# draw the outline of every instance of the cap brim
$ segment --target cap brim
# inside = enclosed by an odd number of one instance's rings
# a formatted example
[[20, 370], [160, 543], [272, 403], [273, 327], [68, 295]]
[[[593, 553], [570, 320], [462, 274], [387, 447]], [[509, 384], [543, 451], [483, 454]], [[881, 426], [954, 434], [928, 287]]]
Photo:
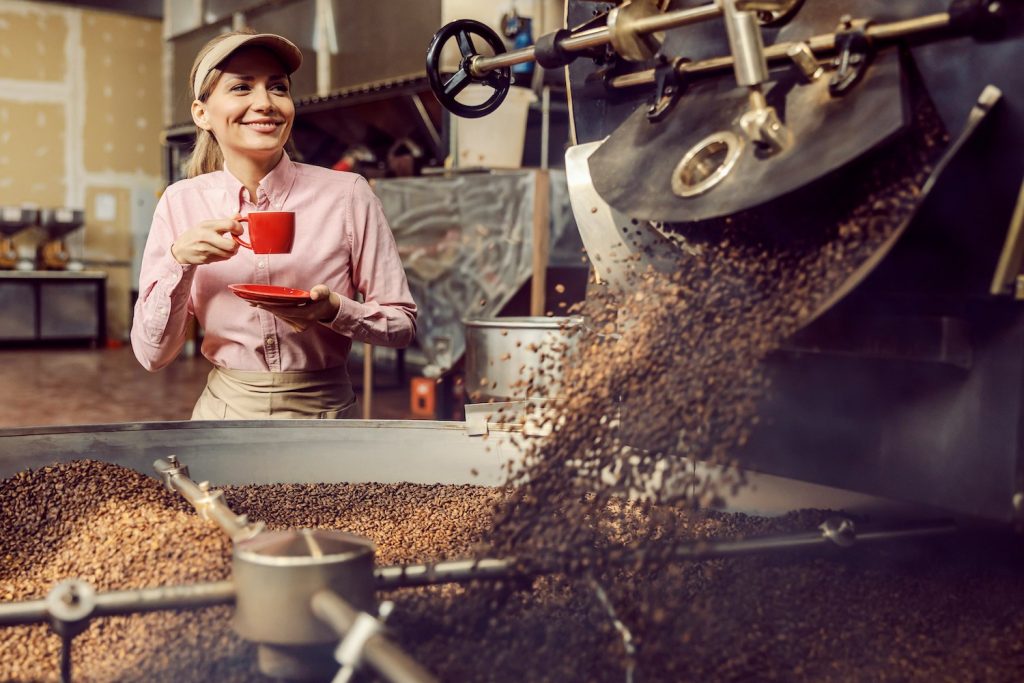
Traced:
[[262, 47], [272, 52], [280, 61], [289, 75], [298, 69], [302, 62], [302, 54], [300, 49], [290, 41], [276, 34], [236, 34], [217, 43], [214, 47], [203, 59], [196, 73], [193, 85], [194, 95], [198, 100], [202, 84], [211, 70], [217, 67], [241, 47]]
[[217, 64], [223, 61], [235, 51], [244, 46], [252, 47], [257, 46], [267, 48], [276, 55], [287, 69], [286, 73], [291, 74], [301, 66], [302, 60], [302, 54], [298, 47], [283, 37], [273, 34], [259, 34], [245, 37], [247, 38], [230, 50]]

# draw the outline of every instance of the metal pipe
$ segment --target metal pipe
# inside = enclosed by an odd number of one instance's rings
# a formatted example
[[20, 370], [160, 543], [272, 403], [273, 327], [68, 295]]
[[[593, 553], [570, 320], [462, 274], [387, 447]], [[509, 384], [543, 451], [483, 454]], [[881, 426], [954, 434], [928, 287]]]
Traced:
[[49, 618], [45, 599], [27, 601], [8, 603], [0, 603], [0, 626], [26, 625], [46, 622]]
[[943, 29], [949, 26], [951, 19], [949, 13], [943, 12], [909, 19], [868, 26], [867, 33], [870, 38], [880, 40], [886, 40], [898, 38], [915, 33]]
[[161, 587], [109, 592], [96, 595], [95, 616], [123, 615], [173, 609], [193, 609], [234, 603], [236, 592], [234, 582], [228, 580], [216, 582], [183, 586]]
[[62, 642], [60, 656], [60, 683], [71, 683], [72, 679], [72, 658], [71, 653], [73, 638], [67, 635], [61, 637]]
[[250, 524], [246, 515], [235, 515], [223, 501], [222, 492], [215, 490], [211, 491], [205, 481], [197, 485], [189, 476], [188, 467], [180, 464], [173, 454], [166, 459], [160, 459], [154, 462], [154, 468], [170, 490], [178, 492], [194, 507], [200, 516], [213, 522], [235, 542], [257, 535], [263, 528], [263, 523]]
[[[95, 608], [90, 617], [132, 614], [170, 609], [192, 609], [233, 603], [235, 598], [235, 587], [232, 581], [222, 581], [188, 586], [162, 587], [100, 593], [95, 596]], [[23, 625], [49, 622], [50, 618], [45, 599], [10, 603], [0, 603], [0, 626]]]
[[[721, 16], [722, 10], [716, 3], [701, 6], [638, 19], [631, 24], [631, 30], [638, 34], [648, 34], [697, 23]], [[533, 60], [535, 56], [534, 46], [527, 47], [493, 56], [479, 56], [473, 59], [470, 70], [472, 76], [480, 77], [492, 70], [511, 66]], [[560, 41], [560, 48], [567, 52], [578, 52], [605, 45], [611, 42], [611, 32], [606, 26], [579, 32]]]
[[756, 86], [768, 79], [768, 69], [760, 26], [754, 12], [741, 12], [735, 8], [735, 0], [723, 0], [724, 14], [728, 40], [734, 60], [734, 70], [737, 84], [746, 87]]
[[681, 560], [694, 560], [713, 559], [754, 554], [763, 552], [797, 550], [818, 546], [838, 545], [844, 547], [866, 543], [927, 537], [952, 533], [958, 528], [954, 523], [940, 522], [920, 526], [852, 533], [852, 526], [849, 536], [837, 536], [827, 529], [823, 528], [819, 531], [769, 537], [717, 542], [698, 543], [676, 549], [672, 555]]
[[[672, 551], [672, 557], [681, 561], [694, 561], [775, 551], [797, 550], [817, 546], [842, 545], [848, 540], [850, 545], [949, 534], [959, 529], [955, 524], [944, 521], [893, 529], [884, 529], [854, 533], [852, 524], [845, 520], [837, 520], [834, 527], [823, 526], [816, 531], [776, 536], [723, 541], [699, 541], [679, 546]], [[477, 580], [491, 580], [517, 578], [554, 573], [565, 569], [553, 563], [548, 565], [522, 564], [513, 558], [486, 558], [477, 560], [452, 560], [435, 564], [399, 565], [375, 569], [376, 589], [383, 590], [447, 583], [462, 583]]]
[[611, 39], [610, 31], [605, 27], [597, 27], [597, 28], [586, 30], [565, 38], [561, 43], [562, 48], [566, 51], [571, 52], [583, 51], [608, 44]]
[[511, 558], [500, 559], [484, 558], [485, 559], [453, 560], [429, 564], [403, 565], [376, 568], [375, 572], [376, 588], [381, 590], [446, 583], [461, 583], [477, 580], [489, 580], [515, 577], [533, 573], [550, 573], [543, 570], [530, 571], [518, 566], [516, 560]]
[[[865, 32], [870, 39], [883, 41], [896, 39], [916, 34], [948, 28], [950, 21], [949, 13], [937, 13], [916, 18], [881, 24], [873, 24], [868, 26]], [[817, 35], [802, 41], [788, 41], [774, 44], [765, 48], [764, 55], [768, 62], [780, 61], [788, 59], [788, 51], [801, 42], [805, 42], [815, 55], [831, 53], [835, 50], [835, 33]], [[735, 61], [731, 55], [681, 63], [676, 72], [681, 76], [709, 74], [732, 68]], [[655, 82], [655, 72], [652, 68], [614, 77], [608, 81], [611, 88], [625, 88], [651, 84]]]
[[639, 33], [646, 34], [673, 29], [714, 19], [722, 15], [722, 9], [718, 2], [638, 19], [633, 24], [633, 30]]
[[[359, 654], [380, 676], [392, 683], [435, 683], [437, 679], [399, 647], [378, 631], [371, 631], [364, 637]], [[331, 590], [320, 590], [311, 598], [311, 607], [315, 615], [333, 628], [340, 638], [345, 639], [361, 617], [372, 617], [358, 611]]]

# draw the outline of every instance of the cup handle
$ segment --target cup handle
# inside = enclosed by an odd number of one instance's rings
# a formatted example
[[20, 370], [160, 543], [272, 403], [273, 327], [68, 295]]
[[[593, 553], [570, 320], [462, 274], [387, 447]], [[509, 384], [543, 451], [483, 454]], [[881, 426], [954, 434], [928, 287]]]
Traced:
[[[232, 233], [231, 238], [238, 244], [251, 250], [253, 249], [251, 245]], [[242, 216], [235, 220], [239, 222], [248, 222], [248, 216]]]

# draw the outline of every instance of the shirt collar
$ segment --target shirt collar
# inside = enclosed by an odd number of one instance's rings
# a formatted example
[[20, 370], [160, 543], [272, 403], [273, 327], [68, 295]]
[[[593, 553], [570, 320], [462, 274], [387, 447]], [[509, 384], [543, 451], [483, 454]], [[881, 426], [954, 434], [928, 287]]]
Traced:
[[[292, 162], [287, 152], [283, 152], [280, 162], [259, 182], [257, 192], [258, 196], [249, 200], [263, 210], [282, 210], [297, 174], [296, 164]], [[230, 172], [225, 161], [223, 169], [224, 186], [230, 196], [237, 199], [240, 208], [249, 194], [243, 184]]]

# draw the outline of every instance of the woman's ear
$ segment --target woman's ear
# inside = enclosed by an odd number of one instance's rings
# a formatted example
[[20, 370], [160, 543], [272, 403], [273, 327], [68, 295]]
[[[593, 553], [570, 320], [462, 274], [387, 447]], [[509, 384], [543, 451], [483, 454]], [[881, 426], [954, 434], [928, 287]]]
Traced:
[[204, 103], [196, 98], [191, 105], [191, 114], [195, 125], [204, 130], [210, 131], [212, 127], [210, 123], [207, 111]]

